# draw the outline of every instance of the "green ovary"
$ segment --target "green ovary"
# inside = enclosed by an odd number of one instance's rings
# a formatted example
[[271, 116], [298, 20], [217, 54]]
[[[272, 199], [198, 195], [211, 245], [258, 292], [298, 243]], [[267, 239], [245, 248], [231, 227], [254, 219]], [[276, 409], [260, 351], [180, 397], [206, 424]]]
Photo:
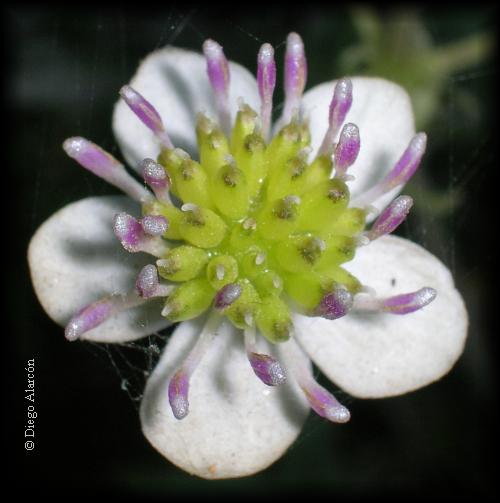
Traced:
[[198, 316], [210, 307], [217, 292], [229, 283], [237, 283], [241, 288], [241, 296], [221, 312], [236, 326], [243, 329], [253, 323], [270, 342], [282, 342], [290, 337], [293, 326], [287, 301], [291, 300], [304, 314], [312, 314], [324, 295], [340, 283], [355, 295], [360, 289], [360, 282], [340, 266], [354, 257], [356, 245], [355, 236], [365, 228], [365, 210], [348, 208], [349, 190], [342, 180], [330, 177], [333, 167], [330, 158], [319, 157], [308, 163], [306, 158], [310, 137], [309, 127], [294, 121], [284, 127], [267, 145], [256, 127], [256, 113], [245, 104], [238, 115], [229, 141], [216, 124], [200, 113], [196, 128], [200, 161], [195, 161], [179, 149], [161, 151], [158, 160], [172, 180], [171, 193], [183, 203], [182, 209], [155, 200], [144, 205], [143, 214], [163, 214], [170, 222], [169, 228], [163, 237], [171, 243], [171, 249], [157, 262], [159, 275], [178, 286], [166, 301], [164, 316], [173, 321], [182, 321]]

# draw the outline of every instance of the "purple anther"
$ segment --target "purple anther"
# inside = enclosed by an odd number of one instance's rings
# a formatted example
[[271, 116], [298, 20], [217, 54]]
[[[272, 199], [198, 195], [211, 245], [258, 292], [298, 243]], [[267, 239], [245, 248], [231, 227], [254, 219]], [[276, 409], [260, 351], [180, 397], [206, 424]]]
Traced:
[[258, 54], [257, 79], [259, 92], [261, 100], [261, 109], [262, 131], [263, 137], [267, 139], [269, 131], [271, 119], [273, 99], [273, 95], [276, 82], [276, 66], [274, 58], [274, 49], [270, 44], [266, 43], [261, 46]]
[[343, 128], [340, 135], [339, 141], [335, 149], [334, 157], [335, 167], [335, 177], [343, 177], [348, 169], [356, 160], [360, 150], [360, 139], [358, 127], [352, 123], [346, 123]]
[[151, 197], [150, 193], [137, 181], [127, 173], [123, 165], [112, 156], [90, 141], [82, 137], [73, 137], [66, 139], [63, 143], [63, 148], [68, 156], [76, 160], [81, 166], [120, 189], [134, 199], [138, 201], [143, 201]]
[[148, 264], [142, 268], [137, 277], [135, 286], [137, 292], [141, 298], [146, 299], [157, 297], [168, 297], [175, 288], [173, 285], [165, 285], [160, 283], [157, 268], [152, 264]]
[[287, 357], [287, 363], [289, 371], [292, 374], [302, 390], [311, 407], [318, 415], [336, 423], [344, 423], [350, 420], [350, 414], [347, 408], [340, 404], [334, 396], [315, 381], [309, 364], [305, 364], [297, 358], [290, 358], [296, 351], [291, 352], [293, 346], [288, 343], [282, 349]]
[[303, 42], [300, 36], [293, 32], [288, 35], [285, 56], [285, 69], [284, 73], [285, 101], [282, 119], [282, 122], [286, 124], [290, 121], [295, 113], [299, 112], [301, 98], [305, 87], [307, 76], [307, 62]]
[[342, 78], [337, 83], [334, 90], [334, 94], [329, 109], [329, 126], [337, 133], [344, 121], [351, 107], [353, 99], [353, 93], [352, 95], [353, 88], [351, 80], [347, 78]]
[[68, 323], [65, 329], [65, 337], [70, 341], [74, 341], [81, 337], [82, 334], [98, 326], [110, 317], [115, 311], [115, 299], [112, 297], [106, 297], [85, 307], [75, 314]]
[[222, 47], [215, 41], [208, 39], [203, 44], [203, 51], [205, 55], [207, 63], [207, 71], [209, 79], [216, 101], [221, 126], [225, 133], [229, 133], [231, 123], [229, 107], [229, 87], [230, 79], [229, 64], [224, 54]]
[[349, 421], [350, 417], [350, 413], [348, 409], [339, 403], [335, 397], [323, 387], [311, 380], [305, 387], [302, 383], [301, 386], [311, 407], [318, 415], [336, 423], [345, 423]]
[[216, 42], [208, 38], [203, 45], [203, 49], [207, 62], [207, 70], [210, 82], [215, 93], [228, 93], [230, 76], [228, 62], [224, 54], [222, 47]]
[[124, 212], [115, 215], [113, 225], [113, 229], [115, 234], [118, 238], [125, 249], [130, 252], [135, 252], [140, 251], [141, 245], [145, 238], [145, 234], [140, 222], [130, 215]]
[[274, 358], [268, 355], [254, 352], [248, 353], [248, 358], [252, 368], [259, 379], [265, 384], [269, 386], [275, 386], [283, 384], [286, 380], [286, 375], [280, 363]]
[[189, 409], [188, 395], [189, 389], [189, 379], [210, 347], [219, 326], [223, 318], [218, 313], [212, 312], [207, 321], [196, 343], [180, 367], [169, 381], [168, 388], [168, 397], [174, 416], [180, 420], [187, 416]]
[[393, 232], [406, 218], [413, 204], [413, 200], [410, 196], [404, 195], [396, 198], [391, 203], [381, 214], [372, 226], [371, 230], [366, 233], [367, 238], [372, 241], [382, 236]]
[[392, 170], [388, 174], [380, 184], [385, 192], [399, 185], [407, 183], [417, 169], [426, 150], [427, 137], [425, 133], [419, 133], [413, 137], [409, 145]]
[[189, 409], [188, 395], [189, 389], [189, 376], [183, 369], [179, 369], [171, 379], [168, 385], [168, 396], [170, 405], [173, 413], [176, 419], [180, 420], [184, 418], [188, 415]]
[[333, 291], [326, 294], [319, 303], [314, 312], [314, 316], [320, 316], [327, 319], [334, 320], [346, 315], [353, 305], [353, 299], [351, 293], [345, 288], [341, 286], [336, 286]]
[[345, 119], [347, 114], [351, 107], [353, 99], [352, 90], [353, 88], [351, 80], [347, 78], [343, 78], [338, 81], [335, 87], [333, 96], [329, 110], [329, 126], [317, 155], [328, 155], [333, 151], [335, 139]]
[[306, 83], [307, 73], [307, 64], [303, 42], [300, 36], [296, 33], [293, 32], [288, 35], [285, 57], [285, 93], [296, 98], [300, 98], [303, 92]]
[[146, 183], [153, 191], [157, 199], [162, 202], [171, 204], [171, 201], [169, 192], [171, 185], [171, 179], [163, 166], [151, 159], [147, 158], [141, 162], [140, 166], [143, 177]]
[[125, 167], [112, 156], [90, 141], [82, 137], [72, 137], [65, 140], [63, 144], [63, 148], [69, 157], [73, 158], [81, 165], [99, 177], [105, 178], [117, 171], [121, 172]]
[[171, 185], [170, 179], [163, 166], [151, 159], [147, 158], [141, 162], [140, 167], [145, 181], [153, 190], [160, 189], [169, 189]]
[[276, 66], [274, 58], [274, 49], [270, 44], [266, 43], [261, 46], [258, 55], [258, 60], [257, 77], [259, 93], [262, 103], [272, 103], [272, 99], [276, 82]]
[[158, 112], [150, 102], [144, 98], [141, 94], [127, 84], [120, 89], [119, 94], [135, 114], [160, 140], [163, 146], [168, 149], [175, 148], [165, 130], [162, 119]]
[[387, 313], [403, 315], [419, 310], [430, 303], [436, 298], [437, 294], [436, 290], [430, 287], [424, 287], [417, 291], [383, 299], [381, 302], [381, 309]]
[[139, 221], [127, 213], [123, 212], [115, 215], [113, 223], [113, 229], [115, 234], [120, 241], [123, 247], [128, 251], [132, 253], [141, 252], [145, 252], [160, 258], [168, 249], [167, 242], [157, 235], [153, 235], [150, 233], [146, 234], [143, 221]]
[[240, 297], [242, 293], [242, 288], [239, 284], [235, 283], [229, 283], [219, 290], [215, 296], [214, 307], [219, 310], [222, 310], [228, 307]]
[[136, 289], [140, 296], [144, 298], [148, 298], [155, 297], [159, 286], [159, 280], [157, 268], [153, 264], [148, 264], [142, 268], [137, 277], [136, 282]]
[[154, 236], [161, 236], [168, 230], [169, 224], [168, 220], [164, 216], [160, 215], [146, 215], [141, 221], [141, 223], [143, 230], [147, 235]]

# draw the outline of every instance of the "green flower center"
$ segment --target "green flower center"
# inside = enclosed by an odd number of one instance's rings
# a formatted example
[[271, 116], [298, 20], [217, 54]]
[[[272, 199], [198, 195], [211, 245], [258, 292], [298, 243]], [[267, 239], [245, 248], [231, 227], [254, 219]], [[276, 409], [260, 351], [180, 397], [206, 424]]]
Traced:
[[200, 113], [196, 129], [199, 154], [199, 162], [180, 149], [164, 149], [157, 159], [171, 179], [171, 193], [181, 201], [180, 207], [154, 199], [144, 204], [144, 215], [164, 215], [171, 223], [164, 237], [174, 244], [157, 263], [160, 276], [179, 285], [167, 299], [163, 315], [173, 321], [182, 321], [197, 317], [211, 306], [218, 292], [229, 284], [236, 284], [239, 296], [220, 311], [237, 327], [243, 329], [254, 323], [263, 335], [273, 343], [289, 339], [293, 327], [289, 306], [292, 301], [296, 310], [312, 315], [324, 297], [342, 285], [353, 295], [360, 290], [360, 282], [341, 266], [354, 257], [357, 242], [356, 237], [365, 227], [366, 210], [358, 208], [349, 208], [349, 190], [341, 177], [331, 178], [333, 167], [331, 156], [319, 156], [308, 163], [310, 132], [307, 125], [295, 120], [284, 126], [267, 145], [259, 131], [256, 112], [244, 104], [238, 113], [230, 140], [225, 136], [217, 124]]

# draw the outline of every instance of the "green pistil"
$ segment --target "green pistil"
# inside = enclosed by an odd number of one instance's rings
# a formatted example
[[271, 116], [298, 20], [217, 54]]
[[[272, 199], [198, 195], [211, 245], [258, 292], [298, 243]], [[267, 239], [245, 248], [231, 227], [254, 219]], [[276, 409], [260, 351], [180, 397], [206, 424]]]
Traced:
[[196, 129], [200, 161], [196, 162], [180, 149], [163, 150], [158, 159], [172, 180], [171, 192], [181, 203], [181, 208], [155, 200], [144, 205], [143, 214], [164, 215], [171, 224], [163, 237], [172, 241], [171, 249], [157, 263], [160, 276], [179, 285], [166, 301], [163, 315], [175, 322], [197, 317], [211, 306], [217, 292], [229, 284], [238, 284], [242, 294], [221, 312], [236, 326], [243, 329], [253, 323], [271, 342], [281, 342], [289, 339], [293, 327], [288, 303], [291, 299], [305, 314], [312, 314], [323, 297], [340, 284], [354, 294], [362, 288], [359, 281], [340, 266], [354, 257], [356, 236], [364, 229], [366, 213], [360, 208], [348, 208], [349, 190], [343, 181], [331, 177], [332, 161], [323, 155], [308, 163], [310, 136], [308, 126], [294, 120], [282, 128], [267, 146], [260, 133], [257, 114], [245, 104], [238, 113], [230, 141], [225, 137], [218, 125], [203, 115], [199, 114]]

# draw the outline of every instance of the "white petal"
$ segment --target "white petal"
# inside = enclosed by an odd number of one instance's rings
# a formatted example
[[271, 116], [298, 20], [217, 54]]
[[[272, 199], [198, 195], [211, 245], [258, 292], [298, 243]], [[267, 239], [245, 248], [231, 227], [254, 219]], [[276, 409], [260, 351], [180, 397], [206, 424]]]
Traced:
[[382, 397], [402, 394], [426, 385], [440, 378], [448, 372], [462, 353], [467, 332], [468, 319], [463, 300], [454, 286], [450, 272], [438, 259], [421, 247], [404, 239], [392, 236], [385, 236], [359, 250], [349, 269], [364, 284], [375, 288], [378, 296], [385, 297], [415, 291], [424, 286], [430, 286], [437, 290], [437, 298], [421, 310], [405, 315], [395, 315], [384, 313], [350, 313], [345, 317], [334, 321], [297, 316], [295, 320], [299, 340], [314, 361], [327, 376], [344, 390], [357, 397]]
[[[175, 146], [185, 149], [193, 156], [196, 152], [195, 122], [197, 113], [203, 111], [213, 118], [217, 118], [213, 96], [206, 71], [206, 61], [203, 55], [191, 51], [170, 47], [165, 47], [150, 54], [140, 65], [137, 72], [130, 82], [131, 86], [140, 93], [154, 106], [161, 116], [167, 132]], [[121, 99], [115, 106], [113, 118], [113, 129], [124, 156], [128, 163], [135, 169], [140, 161], [146, 157], [155, 158], [159, 152], [158, 144], [153, 134], [133, 113]], [[237, 110], [237, 101], [240, 96], [251, 106], [257, 109], [259, 97], [255, 78], [241, 65], [230, 62], [230, 104], [234, 115]]]
[[[361, 148], [359, 155], [353, 166], [347, 172], [356, 179], [349, 183], [352, 197], [360, 195], [378, 181], [393, 167], [408, 145], [415, 132], [414, 120], [410, 98], [404, 89], [395, 83], [379, 78], [353, 77], [353, 102], [345, 121], [355, 123], [360, 129]], [[313, 152], [317, 151], [327, 130], [329, 107], [336, 81], [332, 81], [317, 86], [305, 93], [302, 102], [305, 117], [309, 117], [311, 130]], [[382, 209], [399, 193], [397, 188], [374, 203], [377, 208]]]
[[[113, 233], [112, 221], [115, 214], [124, 211], [140, 216], [140, 206], [124, 196], [89, 197], [66, 206], [53, 215], [41, 225], [31, 240], [28, 251], [28, 258], [33, 285], [40, 302], [47, 313], [55, 322], [65, 325], [76, 312], [86, 305], [106, 295], [113, 293], [126, 293], [134, 287], [136, 275], [142, 266], [156, 260], [144, 254], [130, 254], [123, 249]], [[133, 340], [164, 328], [169, 323], [159, 315], [161, 307], [156, 300], [142, 306], [122, 312], [85, 334], [82, 338], [100, 342], [123, 342]]]
[[185, 471], [207, 479], [230, 478], [250, 475], [264, 469], [280, 457], [297, 437], [306, 418], [309, 408], [302, 394], [292, 379], [280, 387], [272, 388], [265, 385], [254, 374], [246, 357], [243, 344], [241, 331], [237, 331], [226, 322], [221, 327], [212, 345], [193, 375], [190, 384], [189, 398], [190, 408], [189, 415], [180, 421], [174, 418], [168, 400], [168, 381], [189, 352], [201, 330], [201, 323], [197, 322], [183, 322], [172, 336], [159, 363], [148, 381], [140, 412], [144, 435], [160, 453]]

